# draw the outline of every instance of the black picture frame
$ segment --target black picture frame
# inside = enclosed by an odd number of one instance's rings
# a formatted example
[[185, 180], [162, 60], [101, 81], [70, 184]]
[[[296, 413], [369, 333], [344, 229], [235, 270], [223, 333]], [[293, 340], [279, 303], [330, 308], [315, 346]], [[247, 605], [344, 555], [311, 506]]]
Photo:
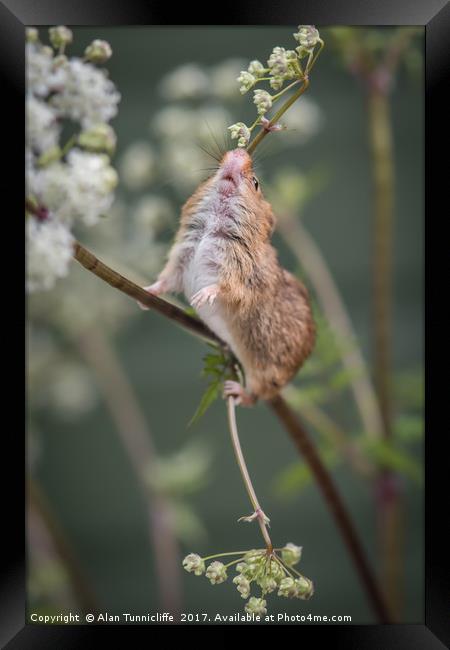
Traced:
[[[286, 24], [349, 25], [420, 25], [426, 28], [426, 73], [425, 77], [426, 109], [425, 233], [428, 254], [431, 234], [439, 230], [446, 214], [446, 151], [443, 138], [448, 122], [444, 92], [450, 69], [450, 7], [446, 0], [332, 0], [325, 2], [309, 0], [250, 3], [241, 1], [224, 9], [221, 21], [209, 14], [206, 6], [189, 3], [176, 9], [171, 5], [146, 1], [93, 0], [75, 3], [64, 0], [1, 0], [0, 5], [0, 69], [5, 125], [17, 124], [15, 144], [7, 148], [8, 174], [2, 178], [22, 179], [23, 151], [17, 144], [24, 114], [24, 28], [28, 25], [157, 25], [174, 24], [209, 25], [226, 24], [253, 25]], [[426, 570], [424, 625], [303, 626], [298, 642], [307, 643], [306, 634], [317, 643], [332, 643], [332, 648], [429, 650], [448, 647], [450, 642], [450, 588], [448, 519], [444, 478], [447, 470], [445, 400], [440, 398], [446, 384], [431, 374], [430, 358], [433, 345], [438, 346], [440, 359], [445, 333], [436, 314], [445, 307], [445, 292], [438, 293], [438, 280], [447, 276], [436, 267], [433, 275], [427, 254], [426, 347], [427, 358], [426, 371], [427, 423], [426, 448]], [[16, 421], [14, 429], [7, 428], [8, 464], [12, 471], [4, 492], [4, 522], [8, 522], [3, 559], [5, 566], [0, 588], [0, 641], [9, 649], [93, 648], [108, 641], [112, 631], [115, 640], [124, 633], [127, 639], [157, 626], [44, 626], [25, 623], [25, 593], [24, 470], [25, 446]], [[22, 198], [14, 183], [2, 182], [5, 200], [10, 192], [10, 220], [19, 225], [19, 200], [22, 207]], [[8, 249], [14, 260], [23, 259], [23, 230], [12, 235]], [[21, 372], [20, 355], [18, 351], [11, 365], [8, 390], [20, 395], [21, 379], [14, 379], [13, 368]], [[16, 317], [12, 321], [8, 316], [8, 341], [20, 335]], [[433, 268], [447, 258], [433, 251]], [[17, 271], [18, 286], [13, 295], [21, 295], [23, 276]], [[436, 296], [436, 306], [429, 304]], [[22, 349], [19, 341], [16, 350]]]

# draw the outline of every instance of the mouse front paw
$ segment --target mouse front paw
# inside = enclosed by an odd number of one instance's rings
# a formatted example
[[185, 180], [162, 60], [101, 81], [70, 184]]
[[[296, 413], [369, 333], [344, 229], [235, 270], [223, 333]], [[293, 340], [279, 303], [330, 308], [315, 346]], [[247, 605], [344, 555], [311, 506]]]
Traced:
[[206, 304], [212, 305], [215, 301], [219, 292], [219, 286], [215, 284], [204, 287], [196, 292], [192, 297], [190, 303], [192, 307], [196, 310]]
[[[159, 280], [148, 286], [143, 287], [144, 290], [150, 294], [157, 296], [161, 295], [163, 293], [167, 290], [166, 288], [166, 284], [163, 280]], [[144, 304], [138, 301], [137, 301], [140, 308], [144, 310], [150, 309]]]

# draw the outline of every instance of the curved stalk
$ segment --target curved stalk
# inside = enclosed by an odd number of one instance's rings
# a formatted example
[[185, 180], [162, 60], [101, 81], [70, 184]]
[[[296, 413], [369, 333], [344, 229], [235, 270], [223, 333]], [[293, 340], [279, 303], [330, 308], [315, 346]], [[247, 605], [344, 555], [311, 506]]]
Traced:
[[242, 478], [255, 513], [257, 514], [257, 518], [267, 549], [268, 553], [272, 553], [273, 547], [270, 537], [268, 533], [267, 526], [262, 515], [262, 511], [248, 471], [240, 443], [235, 414], [235, 405], [233, 397], [227, 397], [227, 409], [229, 426], [232, 443], [236, 458]]

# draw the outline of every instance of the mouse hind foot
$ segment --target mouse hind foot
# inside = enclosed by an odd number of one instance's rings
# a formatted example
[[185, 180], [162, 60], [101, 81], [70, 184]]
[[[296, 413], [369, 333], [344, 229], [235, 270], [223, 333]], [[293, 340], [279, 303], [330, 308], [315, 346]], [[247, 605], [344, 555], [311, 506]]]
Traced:
[[254, 405], [257, 400], [256, 396], [252, 394], [247, 392], [243, 386], [237, 381], [227, 380], [224, 384], [223, 394], [225, 398], [231, 397], [235, 397], [235, 405], [250, 406]]

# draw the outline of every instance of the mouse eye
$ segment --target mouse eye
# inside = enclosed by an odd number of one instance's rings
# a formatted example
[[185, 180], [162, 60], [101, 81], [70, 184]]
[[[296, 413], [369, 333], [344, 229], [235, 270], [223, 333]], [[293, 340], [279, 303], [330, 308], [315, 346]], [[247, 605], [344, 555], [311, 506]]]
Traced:
[[259, 182], [258, 180], [254, 175], [252, 178], [252, 181], [256, 190], [258, 190], [259, 186]]

